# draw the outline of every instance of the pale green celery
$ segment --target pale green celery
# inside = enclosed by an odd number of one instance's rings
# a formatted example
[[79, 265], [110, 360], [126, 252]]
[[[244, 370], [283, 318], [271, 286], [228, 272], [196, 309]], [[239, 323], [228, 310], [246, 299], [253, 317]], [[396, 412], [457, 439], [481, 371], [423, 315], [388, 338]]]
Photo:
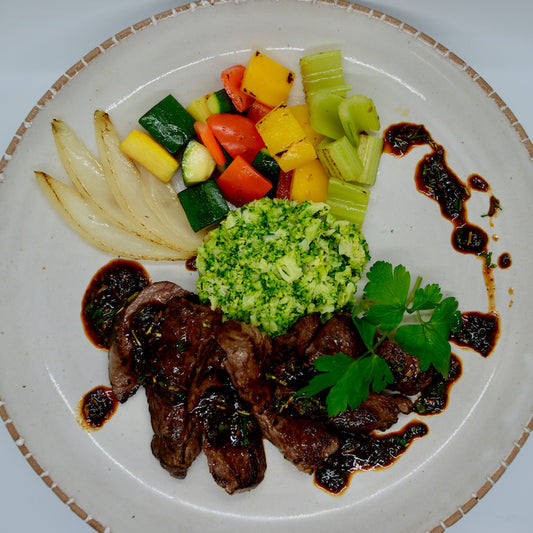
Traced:
[[303, 56], [300, 60], [300, 66], [304, 90], [307, 97], [309, 97], [318, 91], [325, 90], [334, 92], [344, 97], [351, 88], [345, 84], [342, 62], [341, 50], [332, 50]]
[[332, 177], [329, 182], [328, 193], [326, 202], [330, 207], [330, 213], [338, 219], [349, 221], [359, 228], [363, 226], [367, 210], [370, 195], [370, 191], [365, 187], [343, 181]]
[[359, 180], [364, 168], [357, 150], [350, 142], [346, 136], [336, 140], [325, 139], [319, 143], [317, 150], [319, 159], [330, 177], [351, 182]]
[[383, 148], [383, 140], [381, 137], [373, 136], [365, 134], [361, 134], [359, 144], [357, 149], [359, 157], [363, 165], [363, 170], [358, 182], [366, 186], [373, 186], [375, 183], [378, 169]]
[[329, 138], [337, 139], [345, 135], [343, 127], [339, 117], [339, 107], [344, 98], [342, 96], [326, 90], [323, 90], [316, 93], [308, 99], [310, 123], [313, 130]]
[[349, 140], [356, 146], [359, 144], [359, 137], [361, 132], [378, 131], [380, 127], [379, 117], [372, 99], [361, 94], [357, 94], [343, 99], [338, 108], [339, 118], [345, 132]]

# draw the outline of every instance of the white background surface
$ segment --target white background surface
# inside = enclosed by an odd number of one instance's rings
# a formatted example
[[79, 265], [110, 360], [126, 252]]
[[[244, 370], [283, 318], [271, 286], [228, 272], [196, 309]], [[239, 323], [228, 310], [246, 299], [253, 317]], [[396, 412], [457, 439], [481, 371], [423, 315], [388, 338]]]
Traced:
[[[37, 101], [64, 72], [90, 50], [117, 32], [152, 15], [183, 4], [172, 0], [93, 0], [86, 2], [75, 0], [18, 0], [1, 6], [2, 30], [0, 34], [0, 100], [1, 116], [0, 149], [5, 149], [24, 118]], [[530, 29], [533, 18], [533, 3], [529, 0], [476, 0], [468, 2], [461, 0], [384, 0], [360, 2], [368, 6], [391, 15], [426, 33], [454, 52], [485, 78], [512, 110], [531, 137], [533, 133], [533, 34]], [[64, 505], [36, 475], [22, 456], [1, 423], [0, 426], [0, 531], [72, 533], [93, 531]], [[473, 510], [450, 529], [452, 533], [502, 532], [525, 533], [533, 530], [530, 517], [533, 465], [533, 441], [531, 438], [498, 483]], [[476, 455], [476, 447], [484, 443], [472, 443], [472, 461]], [[392, 523], [389, 531], [376, 533], [392, 533], [395, 527]], [[69, 443], [57, 443], [67, 449]]]

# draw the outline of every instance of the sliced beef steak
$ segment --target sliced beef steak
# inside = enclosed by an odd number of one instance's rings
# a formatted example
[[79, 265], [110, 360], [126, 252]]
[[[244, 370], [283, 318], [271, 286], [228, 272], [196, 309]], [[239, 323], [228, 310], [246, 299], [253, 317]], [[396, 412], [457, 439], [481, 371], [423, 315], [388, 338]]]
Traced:
[[152, 426], [154, 433], [151, 444], [152, 453], [160, 462], [161, 466], [173, 476], [179, 478], [185, 478], [188, 469], [200, 452], [202, 448], [201, 433], [199, 428], [188, 412], [186, 399], [177, 395], [169, 395], [167, 391], [157, 386], [146, 387], [146, 391]]
[[229, 320], [219, 330], [217, 340], [227, 354], [226, 368], [242, 399], [250, 404], [252, 412], [258, 422], [264, 436], [282, 451], [285, 457], [296, 465], [300, 470], [311, 472], [323, 463], [325, 459], [339, 448], [339, 438], [321, 422], [304, 418], [291, 419], [278, 412], [274, 405], [272, 388], [265, 375], [262, 362], [270, 359], [271, 339], [252, 326]]
[[206, 359], [191, 389], [189, 396], [189, 407], [203, 433], [203, 450], [207, 458], [209, 469], [216, 483], [230, 494], [247, 490], [256, 486], [263, 480], [266, 468], [266, 460], [261, 431], [248, 406], [240, 397], [224, 367], [225, 353], [218, 344]]
[[394, 377], [394, 383], [387, 388], [408, 395], [414, 395], [420, 392], [424, 389], [431, 383], [434, 373], [431, 366], [429, 370], [421, 372], [419, 360], [417, 358], [406, 352], [397, 344], [389, 340], [384, 340], [377, 349], [377, 353], [386, 360], [390, 367]]
[[357, 330], [354, 325], [352, 317], [348, 314], [338, 314], [329, 319], [317, 333], [313, 340], [306, 349], [305, 354], [308, 361], [311, 362], [323, 355], [333, 355], [337, 353], [343, 353], [351, 357], [356, 358], [360, 356], [366, 350]]
[[322, 326], [313, 319], [312, 314], [299, 320], [287, 334], [273, 339], [272, 365], [267, 372], [272, 384], [276, 407], [292, 418], [306, 417], [318, 420], [345, 433], [357, 433], [388, 429], [397, 421], [399, 413], [410, 413], [413, 406], [411, 401], [404, 396], [370, 393], [369, 397], [355, 409], [346, 411], [334, 417], [328, 417], [324, 394], [310, 398], [301, 397], [296, 393], [309, 382], [317, 372], [311, 362], [322, 355], [332, 355], [341, 352], [357, 358], [364, 352], [363, 344], [351, 317], [345, 313], [333, 317]]
[[216, 346], [214, 332], [221, 322], [221, 313], [198, 303], [196, 296], [189, 294], [172, 298], [164, 309], [161, 330], [157, 350], [151, 353], [152, 360], [146, 362], [146, 372], [152, 377], [144, 382], [148, 397], [154, 435], [152, 442], [152, 451], [163, 467], [176, 477], [184, 477], [189, 466], [201, 450], [201, 430], [189, 411], [189, 391], [194, 380], [198, 369]]
[[176, 296], [183, 296], [189, 293], [176, 284], [166, 281], [154, 283], [141, 290], [116, 319], [114, 339], [109, 351], [109, 377], [112, 388], [118, 400], [123, 403], [139, 388], [139, 375], [135, 368], [137, 361], [144, 357], [143, 352], [147, 347], [141, 341], [145, 336], [146, 329], [151, 327], [153, 331], [156, 318], [170, 299]]
[[376, 430], [382, 431], [387, 429], [397, 422], [399, 413], [407, 414], [412, 411], [413, 404], [408, 398], [399, 395], [391, 396], [370, 392], [368, 398], [364, 401], [355, 409], [346, 411], [334, 417], [330, 418], [328, 423], [334, 427], [346, 433], [353, 433], [370, 432]]

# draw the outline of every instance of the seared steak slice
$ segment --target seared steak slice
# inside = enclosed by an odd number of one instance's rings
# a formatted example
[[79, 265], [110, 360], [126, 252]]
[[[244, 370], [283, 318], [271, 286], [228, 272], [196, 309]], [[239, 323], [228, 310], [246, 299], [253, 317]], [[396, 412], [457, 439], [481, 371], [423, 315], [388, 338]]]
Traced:
[[226, 353], [226, 368], [242, 399], [250, 404], [252, 412], [258, 422], [264, 436], [280, 449], [286, 458], [295, 464], [300, 470], [310, 472], [322, 464], [324, 460], [339, 448], [339, 438], [320, 422], [304, 418], [291, 419], [277, 412], [274, 404], [272, 388], [265, 375], [261, 361], [268, 360], [271, 349], [270, 338], [254, 327], [233, 321], [228, 321], [218, 330], [217, 339]]
[[368, 433], [375, 430], [386, 430], [397, 422], [399, 413], [409, 414], [412, 410], [413, 404], [408, 398], [399, 395], [391, 396], [370, 392], [368, 398], [364, 401], [355, 409], [346, 411], [334, 417], [330, 418], [328, 423], [340, 430], [347, 433], [357, 433], [364, 432]]
[[147, 391], [154, 434], [152, 449], [154, 455], [171, 475], [178, 477], [184, 477], [189, 466], [201, 450], [201, 430], [189, 412], [188, 395], [198, 369], [202, 365], [204, 360], [216, 347], [214, 332], [221, 321], [221, 312], [213, 311], [207, 306], [199, 304], [195, 295], [188, 294], [187, 296], [172, 298], [165, 307], [157, 350], [151, 353], [152, 361], [146, 361], [146, 373], [151, 377], [143, 382]]
[[303, 360], [305, 352], [322, 325], [319, 313], [312, 313], [302, 317], [297, 320], [286, 334], [272, 338], [273, 356], [275, 358], [286, 359], [290, 357], [296, 357]]
[[139, 388], [139, 377], [135, 367], [135, 361], [142, 358], [143, 346], [139, 339], [143, 338], [141, 330], [136, 332], [131, 323], [136, 320], [138, 324], [144, 321], [142, 313], [150, 308], [150, 312], [145, 312], [148, 322], [153, 321], [158, 309], [163, 309], [168, 301], [175, 296], [182, 296], [189, 293], [174, 283], [164, 281], [152, 284], [141, 290], [118, 317], [115, 321], [116, 332], [109, 353], [109, 377], [112, 388], [118, 400], [123, 403]]
[[426, 388], [432, 382], [433, 372], [432, 367], [423, 373], [420, 369], [420, 364], [418, 359], [405, 351], [397, 344], [388, 340], [384, 340], [378, 347], [376, 351], [382, 358], [386, 360], [390, 367], [394, 377], [394, 383], [387, 388], [408, 395], [414, 395]]
[[348, 314], [338, 314], [329, 319], [318, 332], [305, 351], [306, 358], [310, 362], [323, 355], [333, 355], [337, 353], [342, 353], [351, 357], [356, 358], [360, 356], [366, 350], [357, 330], [354, 325], [352, 317]]
[[[332, 418], [328, 417], [325, 402], [325, 394], [309, 398], [300, 397], [297, 392], [308, 383], [317, 372], [311, 362], [319, 355], [333, 355], [341, 350], [356, 358], [364, 352], [362, 342], [350, 316], [343, 314], [338, 315], [327, 321], [323, 327], [315, 326], [312, 330], [314, 334], [301, 335], [302, 326], [309, 323], [304, 316], [299, 327], [297, 322], [288, 334], [273, 339], [273, 366], [268, 369], [268, 375], [273, 387], [276, 407], [292, 418], [306, 417], [321, 420], [326, 424], [347, 433], [370, 432], [374, 430], [385, 430], [397, 422], [399, 412], [408, 413], [412, 411], [412, 402], [404, 396], [391, 396], [371, 392], [366, 401], [362, 402], [358, 408], [346, 411]], [[305, 327], [305, 331], [309, 332], [311, 328]]]
[[154, 433], [151, 444], [152, 453], [160, 462], [161, 466], [173, 476], [179, 478], [185, 478], [188, 469], [200, 452], [202, 447], [200, 430], [193, 419], [188, 413], [187, 404], [184, 396], [174, 395], [174, 398], [158, 386], [146, 387], [146, 391], [152, 426]]
[[203, 450], [207, 458], [209, 469], [216, 483], [231, 494], [253, 488], [263, 480], [266, 467], [266, 460], [261, 431], [249, 408], [240, 397], [223, 366], [225, 353], [218, 344], [206, 359], [189, 394], [189, 407], [203, 433]]

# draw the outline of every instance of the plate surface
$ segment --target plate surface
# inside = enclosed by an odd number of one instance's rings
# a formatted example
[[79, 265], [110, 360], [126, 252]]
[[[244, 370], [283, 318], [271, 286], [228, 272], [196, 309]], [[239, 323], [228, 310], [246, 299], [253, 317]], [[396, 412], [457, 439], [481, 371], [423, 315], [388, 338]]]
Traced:
[[[203, 531], [209, 523], [217, 524], [217, 531], [242, 530], [251, 526], [265, 532], [280, 528], [300, 531], [344, 530], [357, 515], [359, 531], [385, 531], [393, 516], [397, 531], [422, 531], [430, 529], [468, 503], [490, 478], [499, 475], [501, 462], [511, 459], [531, 417], [530, 387], [533, 382], [530, 342], [524, 336], [530, 315], [527, 305], [531, 294], [526, 266], [532, 258], [532, 248], [515, 229], [528, 225], [532, 189], [531, 144], [476, 74], [453, 55], [434, 47], [431, 40], [395, 20], [373, 17], [368, 11], [330, 3], [284, 2], [282, 18], [278, 1], [203, 4], [151, 19], [103, 44], [60, 81], [30, 116], [31, 128], [24, 131], [5, 170], [0, 199], [1, 222], [0, 247], [11, 252], [1, 263], [2, 300], [13, 304], [2, 307], [0, 393], [3, 419], [9, 416], [38, 468], [45, 469], [59, 496], [73, 497], [81, 515], [91, 513], [96, 528], [116, 531], [166, 531], [178, 515], [185, 531]], [[356, 91], [373, 96], [384, 126], [405, 120], [425, 124], [437, 142], [445, 145], [450, 166], [463, 181], [473, 172], [485, 177], [503, 206], [512, 205], [485, 228], [499, 239], [490, 244], [496, 258], [503, 251], [511, 253], [513, 268], [496, 272], [496, 299], [502, 322], [502, 334], [495, 352], [486, 361], [474, 353], [458, 352], [465, 368], [445, 413], [429, 420], [430, 436], [416, 442], [392, 469], [356, 475], [347, 494], [335, 499], [314, 488], [310, 478], [295, 471], [269, 446], [267, 480], [254, 492], [229, 498], [214, 485], [201, 458], [196, 461], [186, 481], [176, 482], [160, 469], [148, 450], [151, 433], [145, 401], [141, 393], [124, 405], [104, 429], [87, 435], [76, 422], [77, 403], [86, 391], [106, 381], [106, 355], [94, 349], [84, 337], [79, 318], [80, 299], [90, 278], [110, 257], [89, 247], [69, 230], [48, 204], [32, 178], [35, 168], [63, 177], [48, 126], [52, 118], [64, 118], [93, 149], [92, 113], [98, 108], [107, 109], [123, 136], [135, 125], [136, 117], [169, 91], [184, 103], [218, 86], [218, 74], [224, 66], [245, 61], [257, 47], [296, 70], [302, 53], [337, 46], [343, 50], [347, 78]], [[440, 216], [437, 205], [415, 192], [413, 171], [423, 149], [401, 160], [385, 156], [364, 230], [374, 259], [385, 258], [422, 275], [427, 282], [435, 281], [460, 300], [461, 310], [487, 310], [487, 300], [479, 261], [454, 253], [449, 245], [451, 226]], [[193, 289], [195, 277], [179, 265], [146, 264], [154, 280], [169, 279]], [[198, 32], [215, 33], [221, 24], [227, 29], [224, 42], [197, 42]], [[476, 196], [468, 206], [472, 218], [483, 210], [487, 196]], [[429, 490], [439, 492], [431, 506], [419, 507]], [[471, 462], [472, 443], [486, 443]], [[31, 201], [31, 212], [15, 207]], [[250, 21], [243, 32], [241, 20]], [[291, 98], [301, 100], [298, 89]]]

